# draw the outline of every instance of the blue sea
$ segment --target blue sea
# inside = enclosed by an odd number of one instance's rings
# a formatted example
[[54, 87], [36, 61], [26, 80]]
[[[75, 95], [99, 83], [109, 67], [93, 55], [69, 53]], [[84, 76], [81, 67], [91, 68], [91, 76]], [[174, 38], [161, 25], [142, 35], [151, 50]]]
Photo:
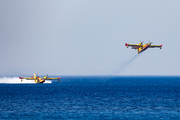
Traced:
[[167, 120], [174, 119], [180, 119], [180, 77], [172, 76], [152, 76], [154, 77], [146, 76], [65, 76], [61, 76], [61, 82], [54, 81], [48, 84], [0, 84], [0, 120], [10, 119], [13, 120], [25, 120], [23, 119], [31, 120], [31, 119], [35, 120], [68, 119], [72, 120], [77, 119], [93, 119], [97, 120], [100, 119], [107, 120], [105, 119], [134, 120], [152, 120], [163, 119]]

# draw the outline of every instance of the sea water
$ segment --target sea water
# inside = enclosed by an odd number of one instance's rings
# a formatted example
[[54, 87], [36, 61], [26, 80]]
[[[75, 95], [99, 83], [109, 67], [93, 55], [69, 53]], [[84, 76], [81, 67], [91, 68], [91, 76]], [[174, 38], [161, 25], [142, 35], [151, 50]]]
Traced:
[[69, 77], [63, 76], [60, 82], [54, 81], [52, 83], [46, 84], [0, 84], [0, 119], [11, 119], [15, 120], [32, 119], [44, 120], [45, 119], [126, 119], [135, 120], [148, 119], [152, 120], [161, 119], [180, 119], [180, 77], [176, 77], [164, 76], [165, 77], [157, 76], [152, 77], [146, 76], [135, 76], [129, 77], [125, 76], [121, 77], [117, 76], [73, 76]]

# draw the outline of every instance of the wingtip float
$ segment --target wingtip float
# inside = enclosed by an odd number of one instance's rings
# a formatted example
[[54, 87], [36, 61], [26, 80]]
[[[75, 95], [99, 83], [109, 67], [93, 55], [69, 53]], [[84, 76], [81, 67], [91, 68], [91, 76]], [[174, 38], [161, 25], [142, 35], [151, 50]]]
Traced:
[[138, 43], [140, 44], [131, 44], [125, 43], [125, 47], [126, 45], [128, 49], [129, 46], [131, 46], [131, 48], [136, 50], [137, 48], [137, 52], [140, 53], [144, 51], [149, 48], [158, 48], [162, 49], [162, 44], [160, 45], [152, 45], [151, 46], [152, 42], [147, 43], [143, 45], [143, 42]]
[[58, 81], [59, 82], [61, 78], [61, 77], [56, 78], [50, 77], [48, 77], [48, 75], [44, 77], [41, 77], [37, 76], [34, 72], [34, 76], [30, 77], [19, 77], [19, 80], [20, 78], [22, 83], [23, 79], [30, 80], [34, 80], [36, 84], [37, 83], [44, 83], [46, 79], [47, 80], [53, 80], [57, 79]]

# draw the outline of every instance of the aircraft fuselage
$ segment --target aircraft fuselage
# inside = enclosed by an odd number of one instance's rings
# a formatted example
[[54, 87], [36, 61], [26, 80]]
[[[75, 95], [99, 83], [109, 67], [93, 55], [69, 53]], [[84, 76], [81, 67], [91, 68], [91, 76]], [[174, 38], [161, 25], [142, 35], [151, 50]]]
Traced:
[[34, 80], [36, 84], [37, 83], [44, 83], [46, 81], [41, 78], [39, 78]]
[[146, 45], [142, 45], [144, 46], [137, 49], [138, 53], [140, 53], [144, 51], [149, 48], [149, 45], [145, 44]]

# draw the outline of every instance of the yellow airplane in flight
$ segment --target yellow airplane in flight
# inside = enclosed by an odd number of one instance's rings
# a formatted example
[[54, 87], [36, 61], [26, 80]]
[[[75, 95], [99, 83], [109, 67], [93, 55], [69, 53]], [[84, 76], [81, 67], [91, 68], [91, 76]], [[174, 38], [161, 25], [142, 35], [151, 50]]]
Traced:
[[143, 42], [138, 43], [140, 44], [129, 44], [125, 43], [125, 47], [126, 45], [128, 49], [129, 46], [133, 47], [131, 48], [136, 50], [137, 48], [137, 52], [140, 53], [144, 51], [149, 48], [160, 48], [161, 50], [162, 46], [163, 45], [151, 45], [152, 42], [147, 43], [143, 45]]
[[58, 79], [58, 83], [60, 81], [61, 77], [55, 78], [49, 78], [48, 75], [44, 77], [41, 77], [37, 76], [34, 72], [34, 78], [33, 76], [31, 77], [19, 77], [19, 80], [20, 78], [22, 83], [23, 79], [30, 80], [34, 80], [36, 84], [37, 83], [44, 83], [46, 79], [47, 80], [53, 80]]

